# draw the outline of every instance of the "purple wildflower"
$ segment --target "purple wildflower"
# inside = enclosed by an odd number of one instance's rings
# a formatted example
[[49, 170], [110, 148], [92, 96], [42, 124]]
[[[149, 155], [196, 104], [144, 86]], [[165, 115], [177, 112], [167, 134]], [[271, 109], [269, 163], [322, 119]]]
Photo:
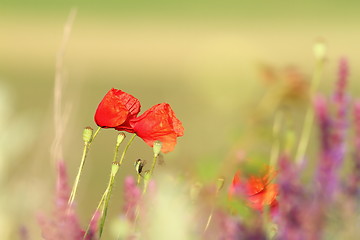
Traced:
[[347, 84], [348, 70], [347, 60], [341, 59], [339, 66], [339, 74], [333, 99], [335, 107], [335, 117], [331, 118], [328, 107], [329, 105], [325, 99], [321, 97], [316, 98], [315, 109], [320, 129], [321, 139], [321, 154], [317, 171], [317, 179], [319, 186], [319, 192], [324, 200], [331, 200], [333, 196], [336, 192], [340, 184], [339, 183], [338, 170], [341, 166], [345, 157], [346, 147], [345, 140], [347, 128], [348, 127], [347, 118], [348, 99], [346, 96], [345, 89]]
[[229, 215], [223, 211], [219, 209], [217, 209], [214, 213], [213, 211], [213, 216], [212, 221], [209, 228], [204, 232], [201, 239], [206, 239], [227, 240], [240, 239], [239, 237], [241, 228], [239, 218]]
[[[68, 201], [70, 190], [68, 185], [67, 176], [67, 172], [63, 161], [58, 161], [57, 171], [58, 171], [57, 183], [56, 192], [55, 210], [53, 213], [52, 218], [48, 218], [42, 215], [39, 216], [38, 219], [40, 226], [42, 230], [42, 237], [47, 240], [61, 240], [65, 239], [70, 240], [82, 240], [85, 232], [81, 228], [73, 206], [68, 207]], [[85, 239], [89, 240], [93, 240], [95, 239], [93, 235], [94, 226], [93, 226]], [[97, 225], [94, 221], [93, 225]]]
[[258, 224], [254, 226], [248, 226], [244, 224], [242, 224], [240, 228], [241, 228], [239, 235], [236, 239], [253, 240], [265, 240], [267, 239], [265, 231], [262, 229], [262, 225], [260, 224]]
[[124, 202], [125, 202], [124, 206], [124, 210], [125, 214], [130, 221], [134, 223], [136, 216], [136, 211], [141, 199], [141, 191], [139, 187], [137, 185], [135, 179], [131, 176], [129, 176], [125, 178], [124, 187]]
[[331, 132], [333, 124], [329, 113], [327, 101], [322, 97], [317, 97], [315, 101], [315, 109], [319, 126], [320, 132], [320, 137], [321, 149], [319, 161], [317, 171], [317, 179], [319, 194], [321, 194], [326, 198], [330, 198], [332, 197], [337, 186], [337, 177], [335, 172], [336, 168], [333, 159], [334, 159], [332, 141], [332, 132]]
[[224, 215], [221, 219], [221, 225], [222, 231], [220, 231], [221, 235], [219, 239], [220, 240], [230, 240], [235, 239], [239, 236], [240, 230], [240, 226], [238, 220], [237, 220], [233, 217]]
[[354, 147], [355, 149], [353, 159], [353, 166], [352, 171], [349, 178], [349, 187], [348, 185], [349, 194], [356, 197], [359, 193], [360, 179], [360, 101], [357, 101], [354, 106], [353, 114], [354, 118], [354, 124], [355, 136]]
[[348, 74], [348, 65], [346, 59], [341, 59], [339, 65], [339, 74], [333, 99], [335, 104], [335, 114], [333, 130], [332, 138], [333, 158], [334, 163], [335, 167], [339, 167], [342, 163], [345, 156], [346, 147], [345, 144], [346, 131], [348, 126], [347, 115], [347, 111], [348, 107], [349, 99], [346, 94], [346, 89]]
[[224, 211], [218, 210], [214, 214], [213, 221], [211, 227], [204, 234], [202, 239], [231, 240], [239, 239], [250, 240], [267, 240], [266, 234], [263, 228], [263, 222], [260, 214], [254, 219], [252, 219], [252, 223], [250, 224], [245, 223], [242, 219], [226, 214]]
[[349, 74], [348, 64], [346, 59], [345, 58], [341, 58], [339, 64], [338, 76], [338, 80], [336, 83], [336, 90], [334, 96], [334, 100], [339, 103], [344, 101], [346, 94], [347, 79]]
[[279, 189], [279, 213], [276, 219], [275, 219], [278, 224], [279, 228], [278, 235], [277, 239], [282, 240], [299, 240], [306, 239], [306, 235], [307, 231], [305, 231], [306, 226], [305, 223], [311, 219], [305, 219], [306, 215], [306, 209], [310, 208], [306, 204], [305, 192], [299, 180], [299, 177], [301, 170], [298, 165], [291, 163], [286, 155], [285, 155], [280, 158], [279, 167], [278, 183]]
[[21, 226], [19, 230], [20, 239], [23, 240], [29, 240], [29, 235], [28, 230], [25, 226]]

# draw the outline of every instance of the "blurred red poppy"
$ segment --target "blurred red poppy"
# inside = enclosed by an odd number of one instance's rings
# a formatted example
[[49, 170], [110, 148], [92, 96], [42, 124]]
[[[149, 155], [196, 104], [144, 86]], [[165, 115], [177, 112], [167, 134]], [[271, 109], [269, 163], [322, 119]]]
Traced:
[[183, 136], [184, 129], [181, 122], [176, 118], [175, 114], [168, 103], [162, 103], [156, 105], [152, 107], [146, 111], [140, 116], [131, 120], [130, 119], [130, 124], [136, 134], [144, 140], [148, 145], [152, 147], [154, 142], [158, 141], [162, 142], [162, 152], [166, 153], [173, 150], [177, 141], [177, 137]]
[[278, 185], [271, 183], [271, 182], [277, 173], [274, 169], [269, 167], [266, 172], [266, 174], [262, 177], [252, 176], [244, 182], [241, 181], [240, 176], [240, 170], [235, 175], [229, 192], [230, 196], [239, 195], [244, 196], [246, 200], [248, 205], [252, 208], [257, 210], [262, 211], [264, 207], [269, 206], [271, 211], [272, 212], [277, 209], [278, 205], [276, 198], [278, 195]]
[[103, 128], [115, 128], [120, 131], [124, 131], [133, 132], [132, 128], [130, 127], [129, 122], [131, 119], [136, 117], [140, 110], [141, 105], [138, 99], [129, 94], [117, 89], [112, 88], [104, 97], [98, 106], [94, 118], [97, 125]]

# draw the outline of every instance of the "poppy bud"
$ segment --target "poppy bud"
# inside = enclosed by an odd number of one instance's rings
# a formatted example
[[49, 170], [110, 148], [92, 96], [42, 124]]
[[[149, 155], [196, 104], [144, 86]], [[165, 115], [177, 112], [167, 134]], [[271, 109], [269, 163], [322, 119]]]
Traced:
[[154, 157], [157, 157], [161, 151], [162, 147], [162, 143], [159, 141], [155, 141], [153, 145], [153, 149]]
[[121, 133], [118, 134], [117, 139], [116, 145], [117, 147], [122, 143], [126, 136], [125, 134], [121, 132]]
[[326, 46], [324, 42], [322, 41], [317, 41], [315, 44], [313, 49], [315, 58], [317, 59], [315, 60], [321, 61], [325, 60], [326, 52]]
[[115, 162], [113, 162], [112, 165], [111, 172], [111, 176], [115, 176], [118, 171], [120, 167], [119, 163]]
[[83, 131], [83, 140], [85, 144], [87, 144], [91, 142], [92, 140], [93, 134], [93, 130], [92, 128], [88, 126], [89, 127], [86, 127]]

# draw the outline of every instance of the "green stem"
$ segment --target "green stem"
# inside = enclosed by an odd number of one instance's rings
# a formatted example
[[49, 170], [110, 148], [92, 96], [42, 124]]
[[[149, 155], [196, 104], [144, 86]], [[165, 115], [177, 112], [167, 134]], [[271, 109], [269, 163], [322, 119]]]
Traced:
[[91, 143], [93, 141], [101, 129], [101, 127], [98, 127], [94, 134], [92, 138], [92, 139]]
[[119, 165], [121, 165], [124, 159], [126, 153], [129, 147], [133, 141], [136, 136], [136, 134], [133, 134], [133, 135], [126, 146], [125, 147], [125, 148], [119, 161]]
[[154, 155], [152, 165], [150, 171], [150, 178], [153, 174], [153, 172], [157, 162], [157, 156]]
[[283, 115], [282, 111], [280, 111], [276, 113], [273, 127], [273, 144], [271, 149], [270, 162], [270, 166], [275, 166], [279, 157], [280, 147], [280, 132], [283, 120]]
[[75, 179], [75, 181], [68, 201], [68, 206], [71, 206], [73, 202], [77, 191], [78, 185], [80, 178], [85, 162], [86, 157], [88, 152], [89, 146], [89, 144], [85, 144], [83, 151], [83, 153], [81, 161], [77, 175]]
[[84, 147], [81, 161], [77, 175], [70, 195], [68, 202], [68, 207], [70, 207], [72, 205], [75, 198], [79, 182], [83, 168], [85, 164], [85, 161], [91, 145], [98, 133], [101, 129], [101, 127], [98, 127], [98, 128], [92, 137], [91, 141], [87, 143], [85, 143]]
[[[96, 209], [95, 213], [99, 211], [102, 205], [103, 204], [108, 191], [108, 189], [106, 189], [106, 190], [102, 196], [102, 197]], [[85, 240], [88, 233], [90, 229], [91, 224], [94, 219], [95, 214], [94, 214], [88, 225], [85, 233], [83, 237], [83, 240]]]
[[225, 179], [223, 178], [218, 178], [216, 185], [217, 187], [215, 197], [211, 207], [211, 211], [208, 217], [208, 219], [204, 229], [204, 234], [208, 229], [212, 220], [213, 215], [217, 198], [218, 198], [220, 190], [223, 188]]
[[107, 213], [109, 203], [112, 193], [113, 186], [115, 181], [115, 178], [120, 167], [125, 157], [127, 151], [134, 139], [136, 135], [137, 134], [133, 134], [133, 135], [125, 147], [119, 162], [116, 161], [117, 158], [119, 145], [116, 146], [112, 166], [109, 182], [103, 196], [103, 202], [102, 211], [99, 228], [99, 240], [100, 240], [102, 235]]
[[[107, 212], [109, 203], [111, 196], [116, 174], [120, 166], [115, 163], [113, 163], [112, 171], [108, 185], [108, 186], [104, 194], [105, 195], [104, 200], [104, 204], [102, 209], [100, 222], [99, 229], [99, 239], [100, 239], [102, 235], [105, 222], [107, 216]], [[115, 166], [117, 167], [114, 167]], [[117, 170], [114, 170], [115, 169]]]
[[153, 172], [157, 162], [157, 157], [154, 153], [152, 165], [149, 173], [144, 175], [144, 186], [142, 194], [145, 195], [147, 191], [148, 185], [153, 174]]
[[214, 210], [214, 206], [212, 206], [211, 211], [208, 218], [207, 222], [204, 229], [204, 233], [205, 233], [210, 225], [212, 218]]
[[[146, 171], [143, 176], [144, 186], [142, 193], [142, 197], [143, 196], [146, 194], [148, 186], [149, 183], [155, 167], [156, 165], [157, 159], [157, 155], [154, 154], [153, 159], [152, 165], [150, 171]], [[137, 221], [140, 211], [140, 209], [139, 204], [136, 209], [135, 220], [134, 226], [136, 226]], [[139, 183], [139, 178], [138, 181]]]
[[[299, 143], [295, 158], [296, 163], [299, 164], [302, 162], [307, 149], [310, 137], [313, 124], [314, 120], [314, 113], [312, 105], [310, 105], [307, 110], [305, 117], [304, 124]], [[313, 75], [312, 82], [310, 90], [310, 98], [312, 101], [312, 98], [318, 86], [322, 76], [323, 70], [323, 62], [322, 60], [318, 60]]]

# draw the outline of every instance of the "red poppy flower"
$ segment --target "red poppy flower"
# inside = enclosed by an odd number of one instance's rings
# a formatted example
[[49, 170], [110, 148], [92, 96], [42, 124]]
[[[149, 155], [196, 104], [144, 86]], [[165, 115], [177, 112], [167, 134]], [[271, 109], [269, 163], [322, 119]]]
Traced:
[[237, 195], [241, 195], [245, 197], [248, 204], [251, 208], [261, 211], [266, 206], [270, 206], [271, 213], [276, 209], [278, 204], [276, 198], [278, 195], [278, 188], [276, 184], [271, 183], [271, 182], [277, 173], [274, 169], [269, 167], [266, 173], [263, 177], [251, 176], [246, 182], [242, 182], [240, 178], [240, 170], [235, 175], [232, 184], [230, 188], [230, 196]]
[[162, 149], [161, 151], [165, 153], [173, 150], [177, 141], [177, 137], [183, 136], [184, 129], [181, 122], [176, 118], [175, 114], [171, 108], [169, 104], [165, 103], [155, 105], [146, 111], [140, 116], [131, 120], [130, 119], [130, 124], [136, 134], [144, 140], [148, 145], [152, 147], [154, 142], [158, 141], [162, 142]]
[[117, 89], [112, 88], [104, 97], [98, 106], [94, 118], [97, 125], [103, 128], [115, 128], [120, 131], [124, 131], [133, 132], [132, 128], [130, 127], [129, 122], [132, 118], [136, 117], [140, 110], [140, 102], [136, 98], [129, 94]]

